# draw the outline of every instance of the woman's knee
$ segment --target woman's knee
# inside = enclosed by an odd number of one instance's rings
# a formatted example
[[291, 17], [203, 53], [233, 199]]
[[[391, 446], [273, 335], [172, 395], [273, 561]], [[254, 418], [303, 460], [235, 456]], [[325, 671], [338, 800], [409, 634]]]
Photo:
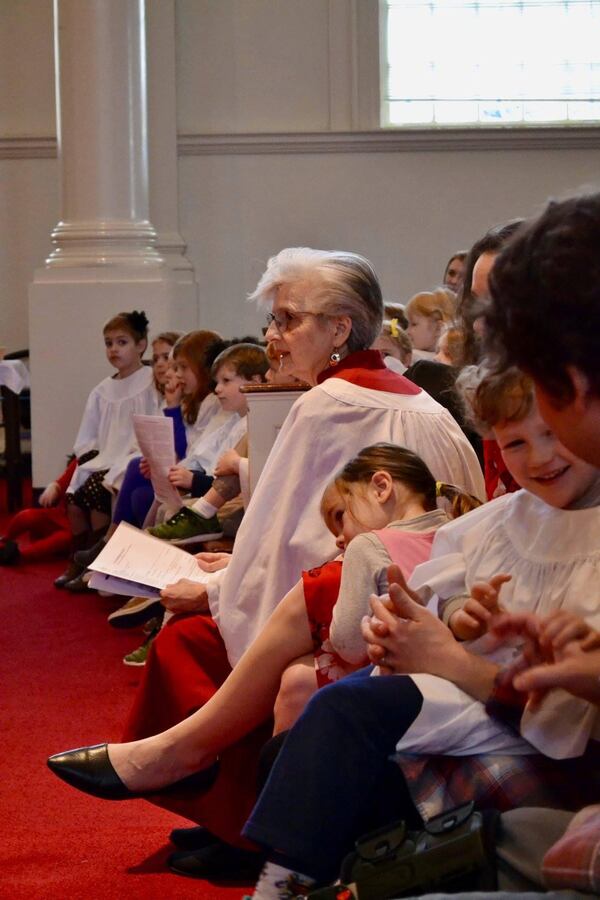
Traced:
[[316, 675], [313, 667], [303, 663], [297, 663], [291, 665], [284, 671], [274, 709], [274, 717], [275, 721], [274, 732], [276, 734], [289, 729], [301, 715], [309, 701], [317, 689]]

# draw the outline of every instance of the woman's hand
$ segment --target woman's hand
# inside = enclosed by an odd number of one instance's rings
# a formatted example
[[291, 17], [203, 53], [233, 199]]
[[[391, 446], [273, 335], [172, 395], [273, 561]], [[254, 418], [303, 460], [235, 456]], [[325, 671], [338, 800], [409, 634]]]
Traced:
[[390, 583], [389, 593], [391, 604], [372, 595], [370, 603], [375, 617], [363, 619], [362, 632], [367, 644], [367, 652], [371, 661], [381, 666], [386, 672], [409, 673], [426, 672], [446, 676], [443, 671], [434, 671], [439, 661], [447, 652], [454, 653], [456, 649], [462, 650], [449, 629], [441, 621], [418, 602], [415, 593], [404, 584]]
[[177, 488], [183, 490], [188, 490], [192, 487], [193, 479], [193, 472], [190, 470], [180, 466], [172, 466], [168, 472], [168, 479], [171, 484]]
[[140, 472], [146, 479], [150, 480], [151, 476], [151, 470], [149, 461], [145, 458], [143, 456], [140, 460], [139, 467]]
[[224, 552], [208, 552], [204, 551], [194, 555], [198, 562], [199, 568], [206, 572], [214, 572], [226, 568], [231, 560], [231, 554]]
[[476, 699], [485, 701], [491, 694], [498, 667], [482, 658], [469, 653], [456, 641], [449, 628], [438, 618], [420, 604], [418, 595], [408, 587], [398, 567], [392, 565], [388, 570], [389, 592], [393, 610], [375, 596], [370, 599], [375, 618], [364, 617], [362, 628], [363, 637], [367, 643], [368, 656], [373, 663], [383, 666], [384, 673], [431, 674], [451, 681]]
[[174, 613], [193, 612], [199, 613], [208, 611], [208, 596], [206, 586], [187, 579], [182, 579], [177, 582], [166, 586], [160, 593], [162, 602], [166, 609]]
[[39, 506], [46, 508], [56, 505], [61, 495], [61, 491], [59, 483], [55, 481], [46, 486], [39, 498]]
[[229, 449], [222, 454], [217, 463], [214, 469], [215, 476], [235, 475], [239, 474], [239, 470], [241, 455], [234, 449]]
[[490, 578], [489, 582], [476, 582], [471, 589], [471, 594], [462, 608], [454, 612], [450, 617], [448, 624], [455, 637], [460, 640], [473, 640], [480, 637], [487, 632], [490, 622], [494, 616], [500, 613], [499, 596], [501, 585], [511, 580], [511, 575], [499, 574]]

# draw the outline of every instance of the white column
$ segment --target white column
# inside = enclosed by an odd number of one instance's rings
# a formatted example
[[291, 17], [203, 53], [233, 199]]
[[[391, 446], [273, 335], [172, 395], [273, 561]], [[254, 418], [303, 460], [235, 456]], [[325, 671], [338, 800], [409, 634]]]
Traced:
[[62, 217], [51, 236], [56, 247], [47, 261], [47, 266], [160, 265], [162, 261], [155, 248], [156, 233], [149, 219], [148, 182], [148, 124], [146, 86], [147, 79], [144, 0], [55, 0], [55, 48], [58, 107], [58, 143], [62, 188]]
[[176, 86], [175, 21], [175, 0], [150, 0], [147, 5], [148, 89], [149, 102], [148, 111], [149, 185], [150, 210], [151, 218], [156, 230], [156, 247], [169, 267], [178, 273], [178, 279], [193, 281], [192, 266], [185, 255], [186, 245], [179, 231], [178, 200]]
[[[167, 329], [190, 330], [198, 325], [197, 297], [190, 267], [182, 264], [187, 290], [182, 290], [178, 270], [168, 264], [156, 247], [156, 231], [149, 217], [148, 82], [146, 51], [145, 0], [54, 0], [57, 111], [62, 205], [52, 237], [54, 247], [43, 268], [36, 270], [30, 290], [29, 344], [31, 369], [33, 482], [38, 488], [56, 477], [71, 449], [88, 392], [112, 371], [103, 352], [102, 327], [117, 312], [144, 308], [150, 321], [151, 335]], [[169, 232], [176, 217], [176, 161], [166, 187], [158, 192], [162, 202], [155, 204]], [[167, 67], [166, 79], [174, 79], [174, 65]], [[177, 136], [169, 135], [174, 148]]]

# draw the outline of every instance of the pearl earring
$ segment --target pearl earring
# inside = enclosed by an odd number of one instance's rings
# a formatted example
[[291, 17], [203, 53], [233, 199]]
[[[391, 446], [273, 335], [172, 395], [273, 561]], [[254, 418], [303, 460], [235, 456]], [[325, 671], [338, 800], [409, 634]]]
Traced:
[[341, 354], [336, 350], [331, 352], [329, 359], [329, 366], [333, 367], [338, 365], [341, 360]]

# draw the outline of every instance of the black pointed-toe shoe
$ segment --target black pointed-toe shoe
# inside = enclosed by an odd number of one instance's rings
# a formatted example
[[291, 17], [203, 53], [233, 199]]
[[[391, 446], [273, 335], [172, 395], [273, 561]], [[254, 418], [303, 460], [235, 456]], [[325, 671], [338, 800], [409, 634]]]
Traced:
[[93, 746], [80, 748], [51, 756], [47, 762], [49, 767], [57, 776], [70, 785], [84, 792], [103, 799], [119, 800], [136, 798], [140, 795], [129, 790], [117, 774], [110, 761], [107, 750], [107, 743]]
[[80, 748], [53, 755], [46, 761], [52, 772], [72, 787], [102, 799], [119, 800], [142, 798], [161, 793], [181, 790], [206, 791], [214, 784], [219, 770], [218, 760], [211, 766], [164, 787], [155, 790], [138, 792], [132, 791], [122, 782], [111, 763], [108, 754], [106, 743], [92, 746]]

